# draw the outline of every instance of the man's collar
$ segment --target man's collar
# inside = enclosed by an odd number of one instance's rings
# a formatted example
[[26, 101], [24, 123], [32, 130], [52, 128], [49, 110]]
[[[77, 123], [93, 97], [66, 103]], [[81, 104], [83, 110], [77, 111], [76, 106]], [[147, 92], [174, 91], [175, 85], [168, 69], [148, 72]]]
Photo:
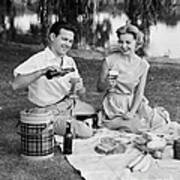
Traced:
[[61, 56], [56, 56], [51, 49], [47, 46], [45, 49], [45, 50], [50, 58], [59, 58], [63, 57], [63, 58], [67, 56], [65, 55], [64, 55], [60, 57]]
[[55, 55], [49, 47], [47, 47], [46, 46], [45, 51], [47, 54], [49, 58], [53, 58], [53, 59], [57, 57]]

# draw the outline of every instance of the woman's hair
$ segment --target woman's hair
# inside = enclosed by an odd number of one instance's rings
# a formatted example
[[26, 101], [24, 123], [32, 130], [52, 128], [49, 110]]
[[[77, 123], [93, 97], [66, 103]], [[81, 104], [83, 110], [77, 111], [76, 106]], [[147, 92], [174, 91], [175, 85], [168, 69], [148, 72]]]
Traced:
[[119, 39], [121, 35], [124, 34], [128, 33], [133, 35], [133, 36], [136, 41], [136, 45], [138, 50], [141, 46], [142, 48], [142, 46], [144, 42], [144, 34], [135, 26], [131, 24], [127, 24], [117, 29], [116, 34], [117, 32], [117, 36]]
[[59, 34], [61, 29], [64, 29], [69, 30], [75, 33], [73, 34], [76, 34], [76, 29], [73, 25], [63, 21], [59, 21], [57, 22], [56, 22], [50, 27], [49, 34], [54, 33], [57, 37]]

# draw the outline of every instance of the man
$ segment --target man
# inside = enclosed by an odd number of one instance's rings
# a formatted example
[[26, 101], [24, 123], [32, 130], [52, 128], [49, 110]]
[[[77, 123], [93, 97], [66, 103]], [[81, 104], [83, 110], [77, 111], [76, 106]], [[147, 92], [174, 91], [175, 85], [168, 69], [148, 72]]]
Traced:
[[[51, 27], [49, 33], [49, 46], [42, 51], [36, 54], [31, 57], [26, 61], [20, 65], [14, 70], [14, 74], [15, 78], [12, 84], [13, 89], [15, 90], [28, 87], [28, 100], [32, 103], [37, 107], [46, 109], [51, 111], [54, 115], [54, 125], [55, 133], [62, 135], [65, 133], [66, 125], [66, 120], [73, 114], [94, 113], [94, 109], [86, 103], [76, 99], [75, 104], [73, 99], [69, 96], [72, 92], [81, 96], [85, 93], [85, 89], [83, 85], [82, 79], [81, 79], [76, 65], [74, 61], [71, 57], [67, 56], [67, 53], [72, 47], [75, 35], [75, 30], [70, 24], [62, 22], [55, 22]], [[80, 137], [90, 137], [92, 134], [92, 129], [82, 122], [76, 120], [72, 120], [72, 127], [74, 135]], [[51, 71], [52, 71], [59, 75], [55, 77], [48, 77], [47, 74]], [[67, 69], [72, 69], [68, 72]]]

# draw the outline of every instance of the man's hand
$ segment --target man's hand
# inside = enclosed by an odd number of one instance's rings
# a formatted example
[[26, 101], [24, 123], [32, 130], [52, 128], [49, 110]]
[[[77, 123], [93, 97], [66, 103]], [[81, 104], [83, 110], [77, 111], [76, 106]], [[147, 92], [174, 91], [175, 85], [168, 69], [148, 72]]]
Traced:
[[50, 79], [51, 79], [56, 76], [64, 76], [69, 73], [72, 72], [76, 71], [75, 70], [72, 66], [72, 68], [61, 68], [53, 66], [51, 66], [46, 68], [43, 70], [44, 76], [45, 74], [47, 78]]
[[59, 67], [57, 66], [49, 66], [40, 70], [42, 75], [47, 75], [45, 74], [49, 71], [58, 71]]

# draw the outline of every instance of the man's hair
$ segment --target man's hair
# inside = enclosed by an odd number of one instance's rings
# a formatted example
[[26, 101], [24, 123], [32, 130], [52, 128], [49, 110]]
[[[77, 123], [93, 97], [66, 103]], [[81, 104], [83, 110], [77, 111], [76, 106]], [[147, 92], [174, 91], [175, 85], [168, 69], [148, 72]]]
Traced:
[[49, 34], [54, 33], [57, 37], [59, 34], [61, 29], [64, 29], [72, 31], [75, 35], [76, 34], [76, 30], [77, 31], [75, 27], [71, 24], [63, 21], [59, 21], [57, 22], [56, 22], [50, 27]]

